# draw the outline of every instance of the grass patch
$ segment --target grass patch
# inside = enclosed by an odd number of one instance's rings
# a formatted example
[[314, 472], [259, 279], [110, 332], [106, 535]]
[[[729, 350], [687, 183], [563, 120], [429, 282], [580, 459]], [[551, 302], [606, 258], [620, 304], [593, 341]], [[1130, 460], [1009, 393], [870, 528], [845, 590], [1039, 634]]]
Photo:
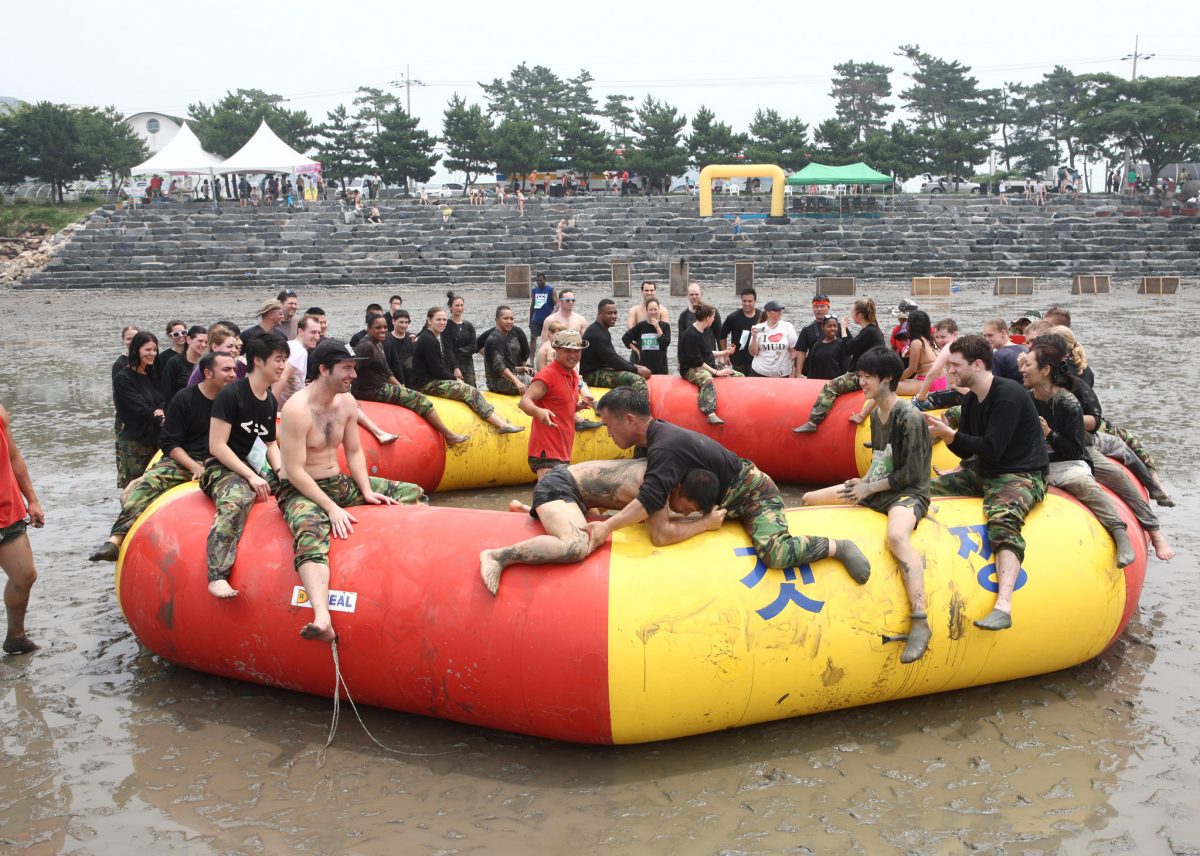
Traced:
[[61, 205], [38, 203], [21, 203], [0, 205], [0, 236], [13, 237], [17, 235], [30, 225], [47, 224], [54, 233], [95, 210], [99, 206], [94, 202], [68, 202]]

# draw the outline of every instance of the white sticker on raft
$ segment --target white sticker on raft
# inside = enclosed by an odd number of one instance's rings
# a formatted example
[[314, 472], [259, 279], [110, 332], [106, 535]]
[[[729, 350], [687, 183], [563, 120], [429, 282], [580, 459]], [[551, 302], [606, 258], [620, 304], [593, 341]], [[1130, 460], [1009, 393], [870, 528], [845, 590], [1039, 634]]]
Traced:
[[[357, 593], [344, 591], [330, 590], [329, 595], [329, 610], [334, 611], [352, 613], [356, 611]], [[298, 585], [293, 588], [291, 605], [312, 608], [306, 591], [303, 586]]]

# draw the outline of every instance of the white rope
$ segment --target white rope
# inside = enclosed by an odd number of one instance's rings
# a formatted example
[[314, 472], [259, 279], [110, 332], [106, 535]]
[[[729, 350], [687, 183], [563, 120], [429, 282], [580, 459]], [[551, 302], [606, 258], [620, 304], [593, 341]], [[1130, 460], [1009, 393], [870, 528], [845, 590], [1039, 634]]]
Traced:
[[318, 768], [323, 766], [327, 749], [331, 746], [340, 723], [340, 690], [344, 690], [349, 704], [363, 730], [376, 745], [387, 752], [412, 757], [430, 757], [448, 754], [459, 751], [463, 747], [460, 745], [447, 751], [424, 753], [412, 752], [391, 748], [380, 742], [367, 728], [351, 696], [349, 689], [341, 672], [338, 651], [338, 643], [336, 639], [330, 643], [335, 674], [335, 683], [333, 695], [333, 710], [329, 732], [325, 743], [319, 751], [317, 761]]

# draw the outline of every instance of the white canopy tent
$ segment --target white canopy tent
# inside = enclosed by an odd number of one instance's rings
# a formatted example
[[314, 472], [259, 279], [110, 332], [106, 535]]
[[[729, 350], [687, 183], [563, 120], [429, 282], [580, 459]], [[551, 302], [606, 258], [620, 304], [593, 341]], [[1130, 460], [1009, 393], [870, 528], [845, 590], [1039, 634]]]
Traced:
[[176, 134], [163, 149], [146, 161], [130, 170], [132, 175], [162, 174], [210, 174], [217, 171], [223, 171], [223, 162], [221, 158], [204, 150], [194, 132], [184, 123]]
[[320, 164], [297, 152], [285, 143], [272, 131], [264, 120], [251, 139], [240, 149], [220, 165], [220, 173], [290, 173], [319, 171]]

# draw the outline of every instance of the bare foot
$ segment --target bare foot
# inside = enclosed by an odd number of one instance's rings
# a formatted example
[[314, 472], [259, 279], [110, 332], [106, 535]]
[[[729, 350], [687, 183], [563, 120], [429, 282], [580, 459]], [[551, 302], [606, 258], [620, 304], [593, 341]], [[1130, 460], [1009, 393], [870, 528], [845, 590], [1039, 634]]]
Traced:
[[1157, 558], [1162, 561], [1169, 561], [1175, 557], [1175, 551], [1161, 531], [1162, 530], [1152, 530], [1147, 533], [1149, 537]]
[[525, 431], [524, 426], [516, 426], [509, 424], [507, 424], [499, 429], [499, 433], [504, 434], [520, 433]]
[[224, 599], [236, 597], [239, 593], [238, 590], [233, 589], [227, 580], [222, 579], [213, 581], [208, 584], [208, 592], [215, 597]]
[[511, 500], [508, 509], [510, 512], [521, 513], [528, 513], [530, 510], [530, 506], [520, 502], [519, 500]]
[[323, 628], [314, 623], [308, 623], [301, 629], [300, 634], [305, 639], [328, 642], [336, 641], [338, 637], [331, 624], [327, 625]]
[[399, 435], [390, 433], [382, 432], [375, 435], [380, 445], [385, 445], [393, 443], [398, 439]]
[[23, 635], [18, 637], [7, 637], [3, 644], [3, 650], [6, 654], [15, 655], [19, 655], [28, 653], [39, 650], [39, 646]]
[[494, 552], [490, 550], [485, 550], [480, 553], [480, 573], [484, 585], [493, 596], [497, 594], [501, 574], [503, 569], [499, 562], [494, 558]]
[[465, 442], [469, 439], [469, 435], [459, 434], [453, 432], [448, 434], [444, 435], [446, 445], [451, 446]]

